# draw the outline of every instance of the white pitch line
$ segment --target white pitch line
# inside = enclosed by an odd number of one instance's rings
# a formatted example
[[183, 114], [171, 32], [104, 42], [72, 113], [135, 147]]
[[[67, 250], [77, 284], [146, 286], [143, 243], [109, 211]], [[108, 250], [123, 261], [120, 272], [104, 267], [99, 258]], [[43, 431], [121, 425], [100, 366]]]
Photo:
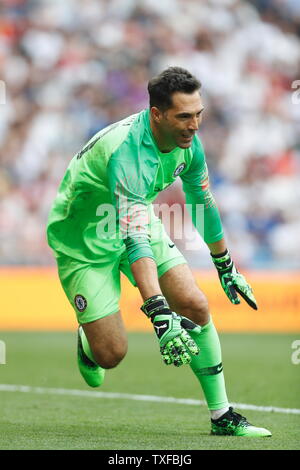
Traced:
[[[148, 395], [130, 394], [123, 393], [105, 392], [72, 389], [52, 388], [35, 387], [23, 385], [0, 384], [0, 392], [16, 392], [40, 394], [62, 395], [73, 396], [83, 396], [93, 398], [119, 399], [165, 403], [170, 403], [186, 405], [198, 405], [206, 406], [206, 402], [202, 400], [191, 399]], [[232, 406], [236, 408], [250, 410], [266, 412], [272, 412], [288, 414], [300, 414], [300, 409], [284, 408], [269, 406], [259, 406], [250, 404], [236, 403], [231, 403]]]

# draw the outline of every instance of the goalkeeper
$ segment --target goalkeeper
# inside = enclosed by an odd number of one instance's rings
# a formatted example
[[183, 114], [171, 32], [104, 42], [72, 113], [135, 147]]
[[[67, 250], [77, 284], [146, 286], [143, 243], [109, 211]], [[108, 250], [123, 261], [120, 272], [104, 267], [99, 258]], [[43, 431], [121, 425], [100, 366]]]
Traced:
[[139, 290], [144, 303], [140, 308], [153, 324], [163, 361], [178, 366], [188, 363], [201, 384], [211, 415], [211, 432], [218, 435], [257, 436], [271, 436], [270, 431], [252, 425], [229, 406], [225, 388], [220, 343], [204, 294], [199, 289], [183, 256], [167, 235], [161, 222], [154, 214], [152, 204], [159, 192], [167, 188], [180, 175], [193, 223], [207, 244], [224, 290], [232, 303], [240, 304], [240, 295], [252, 308], [257, 309], [251, 287], [237, 270], [226, 247], [219, 212], [209, 188], [205, 154], [200, 140], [196, 134], [202, 119], [203, 107], [200, 92], [201, 83], [187, 71], [178, 67], [170, 67], [148, 83], [150, 107], [108, 127], [96, 134], [71, 161], [61, 183], [50, 213], [47, 230], [48, 241], [56, 257], [59, 276], [64, 290], [77, 315], [78, 323], [78, 365], [83, 378], [92, 387], [100, 386], [104, 378], [105, 370], [115, 367], [126, 355], [127, 341], [119, 307], [121, 270]]

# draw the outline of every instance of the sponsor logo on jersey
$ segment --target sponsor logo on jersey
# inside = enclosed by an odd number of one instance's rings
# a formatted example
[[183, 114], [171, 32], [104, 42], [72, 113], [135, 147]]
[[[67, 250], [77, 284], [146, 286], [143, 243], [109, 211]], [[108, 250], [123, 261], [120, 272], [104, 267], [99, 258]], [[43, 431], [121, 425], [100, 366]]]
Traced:
[[80, 312], [82, 312], [86, 309], [87, 305], [87, 301], [84, 296], [77, 294], [75, 297], [75, 304], [77, 308]]
[[176, 177], [185, 169], [186, 165], [186, 163], [181, 163], [175, 170], [173, 174], [174, 177]]

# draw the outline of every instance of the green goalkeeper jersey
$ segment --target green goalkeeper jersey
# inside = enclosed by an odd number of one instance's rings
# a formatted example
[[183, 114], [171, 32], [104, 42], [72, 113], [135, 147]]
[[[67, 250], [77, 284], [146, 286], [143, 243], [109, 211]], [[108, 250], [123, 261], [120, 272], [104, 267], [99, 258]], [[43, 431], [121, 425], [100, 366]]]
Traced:
[[200, 139], [195, 134], [191, 147], [186, 149], [176, 148], [168, 153], [161, 153], [157, 146], [151, 130], [149, 110], [144, 110], [107, 127], [96, 134], [80, 152], [73, 157], [67, 169], [50, 212], [47, 229], [48, 242], [57, 255], [63, 254], [90, 264], [104, 259], [108, 260], [113, 254], [127, 250], [130, 264], [142, 257], [154, 258], [152, 250], [149, 227], [153, 213], [151, 206], [159, 192], [171, 185], [179, 175], [183, 182], [183, 188], [194, 225], [207, 243], [218, 241], [224, 236], [218, 210], [209, 188], [208, 175], [204, 152]]

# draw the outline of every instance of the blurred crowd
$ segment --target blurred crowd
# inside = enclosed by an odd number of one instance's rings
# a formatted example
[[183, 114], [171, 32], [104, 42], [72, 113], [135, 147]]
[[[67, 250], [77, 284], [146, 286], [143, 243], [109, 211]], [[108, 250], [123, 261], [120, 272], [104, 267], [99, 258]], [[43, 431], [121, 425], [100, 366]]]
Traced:
[[[53, 258], [45, 239], [45, 227], [49, 209], [69, 160], [99, 128], [148, 107], [147, 82], [151, 77], [170, 65], [180, 65], [194, 73], [201, 82], [205, 110], [199, 134], [204, 144], [213, 192], [219, 206], [229, 246], [238, 264], [251, 268], [295, 269], [300, 266], [300, 179], [300, 90], [300, 49], [300, 2], [296, 0], [202, 0], [40, 0], [2, 0], [0, 8], [0, 259], [2, 264], [53, 264]], [[210, 264], [206, 246], [199, 239], [199, 252], [186, 250], [186, 255], [196, 268]], [[184, 202], [179, 182], [160, 195], [161, 202]], [[178, 247], [185, 251], [185, 242], [176, 239]], [[187, 230], [193, 231], [187, 221]]]

